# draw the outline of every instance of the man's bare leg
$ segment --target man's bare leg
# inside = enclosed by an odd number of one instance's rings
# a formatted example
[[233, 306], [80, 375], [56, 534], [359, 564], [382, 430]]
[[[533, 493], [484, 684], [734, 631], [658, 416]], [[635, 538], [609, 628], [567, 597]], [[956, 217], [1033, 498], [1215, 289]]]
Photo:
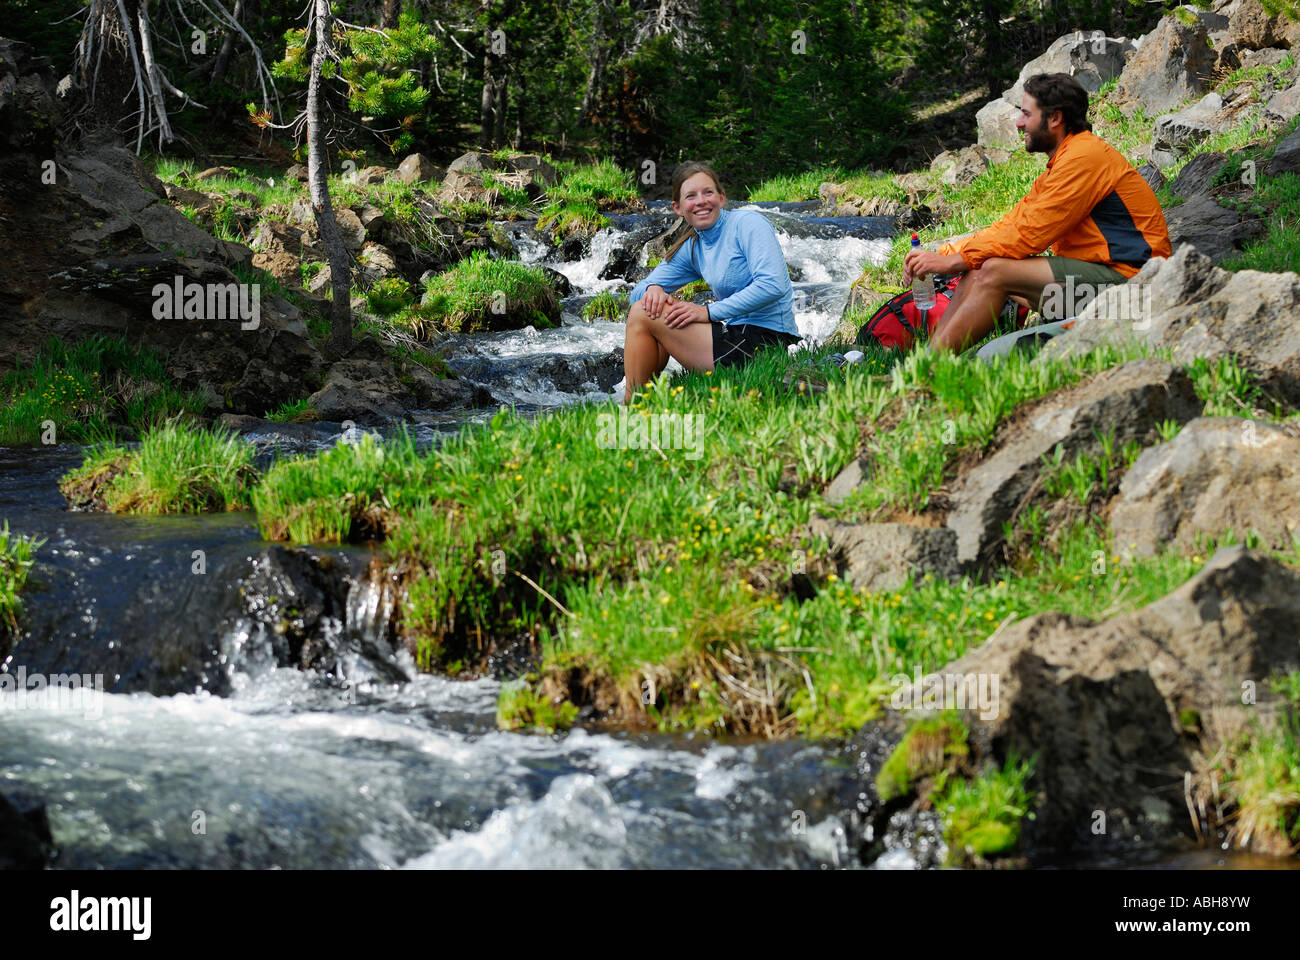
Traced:
[[933, 341], [938, 348], [958, 351], [986, 336], [993, 328], [1008, 296], [1021, 296], [1036, 304], [1046, 286], [1055, 282], [1048, 260], [1042, 256], [1023, 260], [996, 258], [985, 261], [980, 267], [967, 273], [959, 285], [953, 300], [935, 332]]
[[650, 318], [639, 302], [632, 307], [627, 320], [624, 355], [626, 380], [624, 404], [629, 404], [636, 389], [653, 378], [665, 368], [671, 355], [687, 370], [713, 370], [712, 324], [693, 323], [677, 328], [668, 327], [662, 317]]

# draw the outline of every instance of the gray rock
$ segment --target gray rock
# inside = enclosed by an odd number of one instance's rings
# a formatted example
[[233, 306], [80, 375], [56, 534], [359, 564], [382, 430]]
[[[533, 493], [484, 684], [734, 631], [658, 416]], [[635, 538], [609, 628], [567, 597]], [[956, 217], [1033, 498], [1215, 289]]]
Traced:
[[403, 159], [396, 172], [397, 179], [406, 184], [424, 183], [433, 180], [441, 180], [444, 172], [423, 154], [415, 153]]
[[[1208, 759], [1219, 747], [1217, 730], [1230, 730], [1259, 714], [1241, 703], [1242, 684], [1248, 680], [1263, 692], [1265, 676], [1295, 671], [1300, 664], [1300, 574], [1266, 556], [1236, 547], [1219, 550], [1198, 574], [1175, 591], [1141, 609], [1099, 623], [1055, 613], [1040, 614], [1006, 628], [975, 651], [943, 668], [946, 675], [995, 677], [998, 681], [995, 716], [990, 719], [968, 712], [976, 737], [993, 745], [995, 756], [1039, 754], [1034, 778], [1042, 797], [1035, 820], [1026, 826], [1025, 841], [1065, 848], [1097, 845], [1090, 829], [1096, 810], [1106, 811], [1110, 834], [1137, 828], [1145, 838], [1168, 833], [1167, 825], [1179, 819], [1183, 772], [1193, 768], [1193, 751]], [[1199, 740], [1186, 738], [1180, 716], [1195, 710], [1203, 719]]]
[[1024, 143], [1016, 125], [1020, 112], [1019, 104], [1013, 105], [1003, 98], [999, 97], [986, 103], [976, 114], [977, 134], [977, 142], [982, 145], [1008, 147]]
[[1244, 243], [1262, 233], [1262, 226], [1257, 220], [1244, 220], [1240, 214], [1222, 206], [1209, 196], [1202, 195], [1164, 211], [1172, 245], [1175, 249], [1183, 245], [1192, 245], [1216, 261], [1228, 259], [1238, 254]]
[[1217, 93], [1210, 93], [1197, 102], [1175, 113], [1162, 116], [1155, 122], [1152, 158], [1160, 166], [1157, 156], [1161, 158], [1187, 152], [1193, 146], [1223, 128], [1225, 121], [1216, 116], [1223, 106], [1223, 99]]
[[1205, 94], [1214, 67], [1215, 57], [1207, 42], [1207, 28], [1201, 21], [1188, 25], [1173, 15], [1164, 17], [1153, 31], [1144, 37], [1140, 47], [1124, 68], [1115, 87], [1113, 99], [1128, 109], [1143, 105], [1149, 115], [1159, 115], [1176, 108], [1188, 98]]
[[1016, 514], [1043, 469], [1044, 459], [1060, 446], [1067, 462], [1082, 454], [1096, 455], [1100, 448], [1099, 436], [1112, 435], [1115, 450], [1132, 439], [1145, 436], [1165, 419], [1183, 423], [1200, 414], [1202, 406], [1186, 373], [1168, 362], [1145, 357], [1122, 364], [1052, 396], [1030, 410], [1025, 418], [1003, 429], [995, 439], [995, 452], [958, 478], [954, 486], [947, 524], [957, 535], [957, 561], [962, 564], [990, 561], [1002, 540], [1004, 523]]
[[1165, 185], [1166, 179], [1160, 168], [1152, 163], [1147, 163], [1138, 168], [1139, 173], [1152, 189], [1154, 191]]
[[1240, 50], [1255, 50], [1272, 47], [1286, 39], [1285, 17], [1269, 13], [1259, 0], [1241, 0], [1234, 5], [1229, 17], [1229, 29], [1237, 45]]
[[944, 151], [931, 162], [931, 173], [939, 175], [943, 184], [954, 186], [965, 186], [970, 184], [994, 164], [1003, 163], [1010, 157], [1004, 149], [986, 147], [980, 144], [975, 144], [955, 151]]
[[1046, 345], [1039, 357], [1062, 357], [1106, 343], [1134, 341], [1161, 348], [1170, 348], [1175, 362], [1186, 364], [1201, 356], [1210, 362], [1231, 354], [1256, 376], [1262, 388], [1290, 405], [1300, 405], [1300, 330], [1293, 319], [1300, 313], [1300, 276], [1294, 273], [1227, 272], [1190, 245], [1177, 246], [1172, 257], [1151, 259], [1128, 284], [1112, 286], [1101, 293], [1080, 315], [1075, 326]]
[[457, 158], [447, 169], [448, 175], [455, 173], [471, 173], [476, 174], [486, 171], [501, 169], [502, 162], [495, 159], [490, 153], [468, 152]]
[[1300, 172], [1300, 127], [1276, 145], [1273, 156], [1268, 162], [1268, 172], [1275, 175], [1287, 172]]
[[1300, 79], [1284, 90], [1274, 92], [1269, 98], [1265, 106], [1265, 118], [1278, 124], [1284, 124], [1300, 113]]
[[376, 279], [398, 273], [398, 265], [391, 251], [382, 245], [374, 242], [367, 242], [361, 251], [360, 260], [368, 279], [372, 282]]
[[348, 207], [335, 208], [336, 219], [346, 247], [352, 252], [360, 251], [366, 240], [366, 230], [356, 213]]
[[1171, 192], [1180, 197], [1189, 198], [1206, 193], [1211, 182], [1227, 162], [1227, 156], [1222, 153], [1209, 153], [1196, 156], [1185, 165], [1170, 186]]
[[1262, 49], [1249, 49], [1240, 53], [1240, 67], [1246, 69], [1251, 69], [1257, 67], [1272, 67], [1280, 63], [1287, 55], [1288, 51], [1275, 47], [1270, 47]]
[[1200, 534], [1216, 538], [1230, 530], [1240, 537], [1252, 530], [1261, 537], [1260, 546], [1277, 550], [1291, 547], [1300, 528], [1300, 440], [1294, 431], [1268, 422], [1222, 417], [1197, 419], [1186, 425], [1174, 439], [1144, 451], [1125, 475], [1110, 516], [1116, 549], [1125, 554], [1152, 555], [1169, 544], [1186, 553], [1195, 551]]
[[1108, 37], [1101, 31], [1076, 31], [1056, 39], [1043, 54], [1026, 64], [1022, 69], [1015, 84], [1003, 93], [1003, 99], [1018, 109], [1022, 99], [1024, 82], [1031, 76], [1042, 73], [1064, 73], [1073, 77], [1090, 94], [1098, 91], [1104, 83], [1121, 73], [1137, 46], [1129, 39]]
[[307, 182], [309, 175], [307, 165], [296, 163], [286, 169], [284, 176], [286, 180], [292, 180], [300, 182]]
[[847, 523], [815, 514], [808, 525], [813, 537], [826, 537], [830, 545], [830, 558], [843, 572], [845, 578], [854, 588], [874, 592], [898, 590], [918, 582], [927, 574], [944, 579], [955, 579], [958, 575], [956, 533], [949, 528], [916, 526], [900, 523]]
[[356, 171], [352, 179], [355, 184], [365, 186], [382, 184], [393, 171], [381, 166], [371, 165]]

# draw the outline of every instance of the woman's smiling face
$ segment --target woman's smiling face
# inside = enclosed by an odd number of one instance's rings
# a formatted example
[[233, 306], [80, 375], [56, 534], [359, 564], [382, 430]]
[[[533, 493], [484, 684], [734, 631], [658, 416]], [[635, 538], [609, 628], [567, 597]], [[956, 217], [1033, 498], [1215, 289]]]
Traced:
[[709, 174], [702, 172], [693, 175], [681, 184], [680, 201], [674, 201], [672, 205], [675, 212], [686, 220], [687, 224], [698, 230], [704, 230], [714, 225], [719, 217], [726, 199]]

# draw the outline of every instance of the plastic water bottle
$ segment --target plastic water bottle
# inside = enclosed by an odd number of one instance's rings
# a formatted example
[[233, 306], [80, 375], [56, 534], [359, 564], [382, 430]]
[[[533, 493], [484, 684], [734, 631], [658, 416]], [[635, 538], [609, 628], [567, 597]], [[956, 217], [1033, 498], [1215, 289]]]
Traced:
[[[914, 305], [918, 310], [927, 311], [935, 306], [936, 301], [933, 281], [925, 274], [914, 276], [911, 285]], [[921, 246], [918, 235], [914, 233], [911, 238], [911, 250], [919, 250]]]

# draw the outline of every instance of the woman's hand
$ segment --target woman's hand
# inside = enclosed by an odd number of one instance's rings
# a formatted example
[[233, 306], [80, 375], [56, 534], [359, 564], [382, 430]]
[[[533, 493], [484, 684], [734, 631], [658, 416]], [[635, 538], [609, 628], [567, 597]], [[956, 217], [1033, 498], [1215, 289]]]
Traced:
[[672, 302], [672, 298], [668, 297], [662, 287], [657, 285], [651, 285], [645, 292], [640, 302], [648, 316], [656, 319], [666, 306]]
[[706, 306], [681, 300], [674, 300], [670, 305], [665, 315], [665, 325], [671, 328], [680, 328], [692, 323], [701, 322], [709, 322], [710, 318]]

